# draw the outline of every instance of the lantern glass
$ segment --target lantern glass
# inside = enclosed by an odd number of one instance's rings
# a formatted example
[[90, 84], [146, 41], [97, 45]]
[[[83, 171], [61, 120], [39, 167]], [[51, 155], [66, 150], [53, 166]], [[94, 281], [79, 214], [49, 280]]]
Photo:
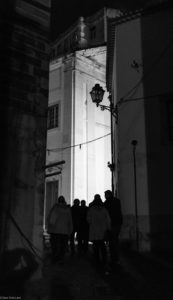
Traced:
[[97, 107], [101, 101], [102, 102], [105, 91], [104, 90], [99, 84], [96, 84], [92, 89], [92, 91], [90, 93], [93, 103], [96, 103]]

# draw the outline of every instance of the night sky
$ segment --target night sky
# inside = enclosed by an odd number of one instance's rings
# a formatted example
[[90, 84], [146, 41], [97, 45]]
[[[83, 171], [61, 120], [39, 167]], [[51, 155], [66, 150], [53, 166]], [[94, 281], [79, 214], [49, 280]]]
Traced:
[[[153, 2], [152, 0], [72, 0], [66, 1], [68, 0], [52, 0], [51, 24], [51, 36], [52, 40], [54, 39], [61, 33], [74, 23], [80, 16], [85, 16], [83, 17], [89, 16], [96, 12], [98, 10], [104, 7], [116, 8], [125, 9], [132, 9], [141, 7], [145, 4], [152, 1]], [[157, 0], [155, 0], [156, 3]]]

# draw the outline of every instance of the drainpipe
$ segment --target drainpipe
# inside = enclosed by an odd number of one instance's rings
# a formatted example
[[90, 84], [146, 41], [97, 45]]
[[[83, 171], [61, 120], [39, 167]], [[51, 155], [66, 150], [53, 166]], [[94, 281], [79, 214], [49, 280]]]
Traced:
[[138, 217], [138, 213], [137, 196], [137, 192], [136, 175], [136, 146], [138, 142], [136, 141], [138, 140], [133, 140], [131, 143], [133, 147], [133, 155], [134, 171], [134, 185], [135, 201], [135, 223], [136, 239], [136, 247], [138, 251], [139, 249], [139, 234]]

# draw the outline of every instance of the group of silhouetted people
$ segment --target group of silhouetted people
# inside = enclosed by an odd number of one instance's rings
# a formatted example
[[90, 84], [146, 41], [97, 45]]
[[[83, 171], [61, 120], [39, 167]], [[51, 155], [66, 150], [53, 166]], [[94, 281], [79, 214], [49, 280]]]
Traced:
[[[77, 250], [78, 255], [86, 255], [88, 251], [88, 246], [89, 242], [92, 242], [93, 248], [93, 261], [97, 268], [100, 268], [104, 270], [107, 268], [113, 268], [117, 265], [118, 259], [118, 239], [122, 223], [122, 215], [120, 201], [118, 198], [114, 197], [111, 191], [107, 190], [105, 193], [105, 201], [103, 202], [99, 194], [95, 194], [93, 201], [87, 206], [85, 200], [74, 199], [73, 204], [71, 207], [67, 204], [64, 197], [60, 196], [56, 204], [52, 208], [47, 219], [47, 228], [50, 235], [50, 240], [52, 251], [52, 262], [63, 262], [64, 257], [67, 250], [70, 249], [71, 255], [72, 257]], [[107, 244], [109, 249], [109, 259], [108, 261], [107, 248], [106, 249]]]

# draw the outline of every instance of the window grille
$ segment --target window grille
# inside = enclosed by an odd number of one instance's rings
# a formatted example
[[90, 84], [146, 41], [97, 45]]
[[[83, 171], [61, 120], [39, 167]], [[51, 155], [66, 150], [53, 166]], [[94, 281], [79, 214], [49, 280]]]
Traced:
[[48, 121], [47, 128], [50, 129], [57, 128], [59, 125], [59, 106], [57, 103], [56, 105], [50, 106], [48, 109]]

